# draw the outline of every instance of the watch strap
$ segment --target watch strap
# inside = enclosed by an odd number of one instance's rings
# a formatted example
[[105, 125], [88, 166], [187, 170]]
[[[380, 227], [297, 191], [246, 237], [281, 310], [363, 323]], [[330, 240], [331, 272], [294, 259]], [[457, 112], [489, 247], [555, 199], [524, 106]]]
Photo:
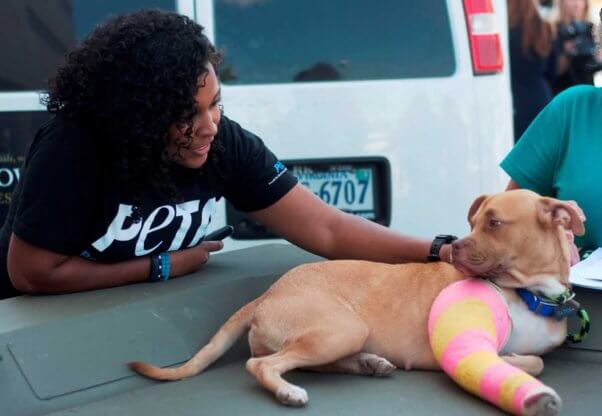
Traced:
[[439, 254], [442, 246], [445, 244], [449, 244], [454, 241], [458, 239], [458, 237], [451, 235], [442, 234], [436, 236], [433, 241], [430, 248], [429, 253], [427, 258], [429, 262], [440, 261], [441, 259]]

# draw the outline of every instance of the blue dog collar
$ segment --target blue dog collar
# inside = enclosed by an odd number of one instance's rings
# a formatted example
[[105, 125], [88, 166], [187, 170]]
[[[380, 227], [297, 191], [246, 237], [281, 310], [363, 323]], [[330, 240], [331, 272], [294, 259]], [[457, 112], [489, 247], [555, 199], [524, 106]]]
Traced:
[[565, 340], [575, 343], [581, 342], [586, 336], [590, 330], [590, 322], [589, 317], [585, 309], [581, 308], [578, 303], [574, 301], [575, 293], [568, 289], [565, 292], [553, 299], [542, 296], [538, 296], [526, 289], [520, 288], [515, 291], [526, 304], [529, 310], [539, 315], [546, 317], [554, 317], [559, 321], [572, 315], [575, 314], [580, 322], [580, 328], [578, 332], [568, 334]]
[[540, 297], [525, 289], [516, 289], [517, 293], [526, 304], [529, 310], [539, 315], [547, 317], [554, 317], [558, 320], [561, 320], [576, 313], [578, 309], [574, 302], [570, 302], [575, 296], [574, 292], [569, 290], [554, 300], [547, 298]]

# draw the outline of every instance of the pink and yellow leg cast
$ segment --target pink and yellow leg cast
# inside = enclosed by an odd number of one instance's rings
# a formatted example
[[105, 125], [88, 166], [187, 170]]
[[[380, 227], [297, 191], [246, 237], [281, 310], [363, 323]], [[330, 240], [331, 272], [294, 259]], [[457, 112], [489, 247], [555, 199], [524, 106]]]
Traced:
[[524, 414], [526, 409], [525, 404], [529, 398], [542, 393], [553, 391], [537, 379], [504, 361], [498, 354], [508, 339], [511, 329], [511, 322], [504, 299], [491, 285], [481, 280], [469, 279], [452, 284], [441, 292], [433, 304], [430, 312], [428, 327], [431, 346], [435, 357], [443, 370], [455, 381], [466, 390], [513, 414]]

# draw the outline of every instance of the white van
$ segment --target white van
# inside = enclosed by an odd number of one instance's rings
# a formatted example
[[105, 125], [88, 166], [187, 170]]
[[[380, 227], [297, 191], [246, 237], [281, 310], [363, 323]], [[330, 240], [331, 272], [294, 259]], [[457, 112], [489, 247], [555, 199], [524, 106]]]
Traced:
[[[505, 0], [380, 0], [373, 2], [358, 0], [301, 0], [293, 1], [241, 0], [197, 1], [197, 20], [207, 28], [209, 37], [226, 54], [222, 71], [222, 92], [226, 114], [263, 138], [272, 150], [321, 198], [345, 210], [359, 214], [402, 232], [428, 237], [441, 233], [464, 234], [467, 230], [466, 212], [473, 199], [480, 194], [502, 190], [508, 180], [497, 165], [513, 143], [511, 97], [507, 48], [506, 5]], [[252, 245], [269, 236], [262, 227], [252, 223], [222, 200], [213, 227], [228, 223], [235, 226], [234, 238], [226, 242], [227, 250]]]
[[[160, 7], [188, 15], [206, 27], [208, 35], [226, 56], [220, 73], [226, 114], [260, 136], [300, 179], [325, 201], [405, 233], [429, 237], [439, 233], [463, 234], [467, 230], [466, 211], [471, 201], [479, 194], [501, 190], [507, 178], [496, 165], [512, 145], [512, 120], [507, 49], [506, 8], [505, 0], [383, 0], [368, 2], [361, 0], [210, 0], [70, 1], [26, 2], [7, 0], [0, 5], [0, 14], [6, 17], [5, 35], [0, 37], [0, 157], [0, 216], [2, 221], [18, 176], [21, 160], [37, 126], [48, 117], [39, 101], [39, 90], [44, 89], [44, 79], [51, 75], [67, 50], [101, 20], [110, 15], [143, 7]], [[265, 242], [270, 236], [262, 227], [245, 218], [222, 200], [212, 221], [211, 230], [229, 222], [235, 227], [235, 237], [226, 241], [226, 250]]]

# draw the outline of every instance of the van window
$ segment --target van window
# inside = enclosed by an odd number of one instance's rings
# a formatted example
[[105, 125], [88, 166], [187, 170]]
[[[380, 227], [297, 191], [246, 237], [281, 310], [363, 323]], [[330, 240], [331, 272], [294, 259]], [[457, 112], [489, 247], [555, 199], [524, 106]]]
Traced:
[[216, 46], [226, 55], [220, 71], [221, 80], [227, 84], [252, 84], [315, 81], [395, 79], [406, 78], [444, 77], [452, 75], [455, 70], [455, 60], [449, 16], [445, 0], [380, 0], [376, 2], [360, 0], [214, 0]]
[[0, 91], [20, 91], [45, 89], [47, 79], [54, 74], [57, 67], [63, 62], [65, 53], [71, 48], [99, 23], [110, 16], [143, 8], [160, 8], [166, 10], [176, 10], [176, 0], [50, 0], [46, 1], [25, 0], [21, 1], [0, 1], [0, 16], [2, 16], [2, 24], [0, 30], [0, 48], [2, 55], [0, 62]]

